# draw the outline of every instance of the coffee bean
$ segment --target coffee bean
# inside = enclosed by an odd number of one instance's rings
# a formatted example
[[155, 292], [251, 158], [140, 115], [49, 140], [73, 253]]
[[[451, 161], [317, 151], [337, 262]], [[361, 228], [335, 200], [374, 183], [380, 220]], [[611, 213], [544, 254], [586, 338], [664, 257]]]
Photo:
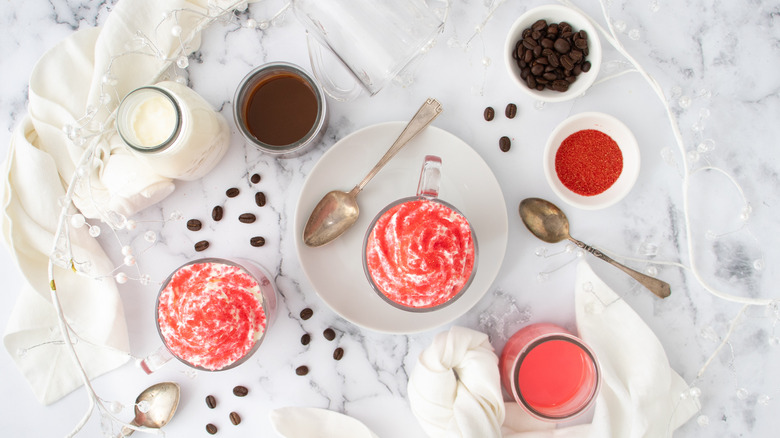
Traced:
[[220, 206], [215, 206], [212, 210], [212, 219], [215, 221], [219, 221], [222, 219], [224, 212], [223, 208]]
[[562, 54], [565, 54], [569, 52], [571, 48], [571, 43], [562, 37], [559, 38], [554, 41], [554, 47], [556, 51]]
[[260, 206], [261, 207], [266, 205], [266, 195], [262, 192], [257, 192], [255, 195], [255, 199], [256, 205]]
[[499, 146], [501, 151], [506, 152], [511, 148], [511, 142], [510, 138], [506, 136], [502, 136], [499, 140]]
[[333, 353], [333, 358], [338, 361], [342, 359], [344, 355], [344, 351], [343, 348], [339, 347], [335, 349]]
[[306, 333], [301, 337], [301, 344], [304, 345], [308, 345], [310, 342], [311, 338], [310, 334]]
[[494, 119], [495, 113], [494, 109], [491, 107], [486, 107], [484, 111], [484, 119], [487, 121], [491, 121]]
[[505, 114], [507, 118], [512, 119], [516, 116], [517, 112], [517, 106], [513, 103], [509, 103], [511, 104], [508, 104], [505, 110]]
[[195, 251], [200, 252], [206, 250], [209, 246], [209, 242], [205, 240], [203, 240], [194, 244], [194, 247]]
[[577, 78], [569, 79], [589, 70], [591, 66], [586, 59], [588, 54], [587, 39], [587, 32], [581, 30], [575, 31], [568, 22], [548, 23], [538, 19], [533, 25], [522, 32], [522, 37], [517, 41], [513, 55], [519, 69], [519, 75], [529, 88], [539, 90], [549, 89], [562, 92], [568, 89], [569, 84], [573, 83]]
[[254, 247], [260, 247], [265, 245], [265, 241], [264, 237], [260, 236], [255, 236], [250, 239], [250, 245]]
[[304, 375], [308, 374], [309, 370], [307, 366], [298, 366], [300, 367], [296, 368], [296, 374], [300, 376], [304, 376]]
[[229, 188], [226, 192], [226, 196], [230, 198], [233, 198], [239, 195], [240, 191], [238, 188], [232, 187], [234, 188]]
[[306, 320], [310, 319], [313, 315], [313, 310], [310, 308], [304, 308], [300, 313], [300, 315], [301, 319]]
[[335, 331], [333, 329], [329, 328], [328, 328], [323, 331], [323, 336], [329, 341], [331, 341], [335, 339], [336, 335]]
[[257, 174], [253, 174], [250, 179], [253, 184], [257, 184], [258, 183], [261, 181], [261, 175]]
[[201, 229], [202, 228], [202, 224], [200, 220], [195, 219], [191, 219], [189, 220], [188, 220], [186, 225], [189, 230], [192, 231], [197, 231]]
[[216, 399], [213, 395], [208, 395], [205, 400], [207, 405], [210, 409], [214, 409], [215, 408], [217, 404]]
[[229, 415], [230, 420], [233, 425], [237, 425], [240, 424], [241, 420], [241, 418], [239, 414], [235, 412], [231, 412]]
[[213, 424], [210, 423], [206, 425], [206, 430], [209, 434], [213, 435], [217, 433], [218, 430], [217, 427]]
[[247, 395], [249, 391], [247, 390], [249, 389], [244, 386], [240, 385], [233, 387], [233, 394], [239, 397], [243, 397]]
[[238, 218], [240, 222], [250, 224], [248, 223], [253, 223], [256, 221], [256, 217], [254, 214], [250, 213], [243, 213]]

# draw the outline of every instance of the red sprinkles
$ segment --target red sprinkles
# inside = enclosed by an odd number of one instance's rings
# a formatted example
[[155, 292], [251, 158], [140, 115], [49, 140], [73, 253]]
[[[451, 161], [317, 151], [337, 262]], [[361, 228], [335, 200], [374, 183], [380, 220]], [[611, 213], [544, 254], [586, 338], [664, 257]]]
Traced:
[[602, 193], [611, 187], [621, 174], [623, 167], [623, 158], [621, 150], [615, 141], [608, 135], [597, 130], [588, 129], [578, 131], [567, 137], [561, 144], [556, 154], [555, 161], [555, 170], [561, 182], [570, 190], [582, 196], [592, 196]]

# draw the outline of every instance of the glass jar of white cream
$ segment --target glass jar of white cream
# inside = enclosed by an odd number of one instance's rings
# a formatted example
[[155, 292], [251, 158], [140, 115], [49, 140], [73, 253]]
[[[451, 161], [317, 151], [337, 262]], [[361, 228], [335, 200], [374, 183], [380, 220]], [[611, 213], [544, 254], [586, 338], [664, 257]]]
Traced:
[[219, 162], [229, 147], [230, 135], [229, 127], [223, 116], [212, 109], [208, 103], [192, 89], [177, 82], [165, 81], [154, 85], [139, 88], [131, 92], [122, 100], [117, 111], [116, 125], [119, 135], [135, 155], [146, 163], [159, 175], [175, 179], [192, 180], [201, 178]]

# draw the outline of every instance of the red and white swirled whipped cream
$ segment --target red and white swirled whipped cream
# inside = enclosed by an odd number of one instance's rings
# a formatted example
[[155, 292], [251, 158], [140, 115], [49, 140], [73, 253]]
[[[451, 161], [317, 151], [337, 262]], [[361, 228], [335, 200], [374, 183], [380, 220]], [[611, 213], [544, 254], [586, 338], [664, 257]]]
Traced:
[[222, 369], [234, 363], [250, 352], [265, 331], [267, 321], [263, 306], [263, 298], [257, 281], [241, 267], [215, 262], [204, 262], [184, 266], [175, 272], [167, 285], [160, 293], [158, 300], [158, 324], [162, 338], [170, 352], [191, 365], [212, 371]]
[[391, 208], [378, 219], [366, 241], [366, 264], [371, 278], [381, 293], [392, 301], [405, 307], [423, 309], [442, 305], [457, 295], [469, 280], [475, 263], [475, 245], [468, 221], [464, 216], [443, 204], [425, 199], [418, 199], [399, 204]]

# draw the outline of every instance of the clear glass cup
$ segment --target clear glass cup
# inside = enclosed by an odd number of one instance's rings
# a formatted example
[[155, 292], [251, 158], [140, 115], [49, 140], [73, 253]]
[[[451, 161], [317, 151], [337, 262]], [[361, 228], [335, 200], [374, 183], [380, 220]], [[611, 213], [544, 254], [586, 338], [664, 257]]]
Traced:
[[[375, 216], [365, 235], [362, 255], [364, 272], [373, 290], [386, 302], [399, 309], [414, 312], [430, 312], [451, 304], [465, 292], [476, 274], [478, 254], [477, 239], [473, 228], [464, 215], [452, 205], [438, 198], [442, 164], [440, 157], [429, 155], [424, 158], [416, 196], [399, 199], [387, 206]], [[402, 222], [406, 225], [385, 228], [386, 224]], [[415, 282], [421, 278], [425, 278], [424, 283]], [[386, 233], [390, 228], [394, 232]]]
[[[352, 100], [365, 91], [373, 96], [399, 74], [410, 62], [428, 49], [434, 43], [437, 36], [443, 30], [445, 13], [431, 1], [417, 0], [292, 0], [293, 8], [297, 17], [307, 30], [309, 53], [313, 72], [330, 96], [337, 100]], [[332, 53], [351, 75], [353, 80], [346, 83], [325, 62], [323, 48]]]
[[[187, 263], [174, 270], [168, 278], [164, 281], [159, 293], [155, 307], [155, 317], [158, 333], [162, 341], [163, 345], [154, 352], [139, 361], [139, 365], [147, 374], [151, 374], [173, 358], [192, 368], [205, 371], [220, 371], [234, 368], [243, 363], [255, 353], [265, 338], [270, 327], [275, 319], [277, 306], [277, 296], [276, 287], [270, 275], [260, 266], [249, 260], [237, 258], [202, 258]], [[161, 328], [160, 317], [161, 296], [168, 286], [180, 271], [186, 270], [194, 265], [214, 266], [218, 269], [226, 268], [240, 274], [240, 283], [230, 283], [229, 286], [252, 290], [257, 287], [255, 298], [261, 301], [261, 305], [264, 318], [264, 325], [261, 333], [254, 332], [254, 343], [240, 357], [229, 361], [217, 368], [212, 368], [192, 363], [196, 361], [177, 354], [178, 348], [171, 346], [166, 338], [165, 329]], [[196, 320], [202, 316], [205, 324], [209, 324], [214, 321], [213, 317], [217, 306], [211, 306], [210, 313], [204, 311], [206, 306], [198, 306], [188, 301], [189, 307], [180, 310], [187, 313], [187, 320]], [[214, 332], [225, 332], [220, 327], [196, 325], [192, 332], [201, 332], [210, 330]], [[199, 345], [192, 339], [185, 340], [195, 347], [208, 347], [210, 354], [218, 348], [223, 348], [226, 344], [219, 346], [209, 346]], [[220, 276], [208, 276], [203, 273], [204, 283], [210, 283], [210, 287], [214, 287], [215, 279], [220, 280]], [[234, 304], [238, 308], [242, 303], [229, 301], [230, 305], [218, 310], [225, 309], [229, 311]], [[185, 294], [190, 290], [180, 290], [181, 294]], [[201, 290], [197, 286], [193, 289]], [[181, 306], [185, 306], [184, 299]], [[247, 282], [247, 276], [251, 281]], [[245, 315], [240, 319], [245, 319]]]
[[[311, 147], [317, 144], [324, 134], [328, 125], [329, 113], [325, 95], [319, 83], [308, 73], [300, 67], [294, 64], [282, 62], [275, 62], [259, 66], [248, 73], [241, 81], [237, 87], [233, 101], [233, 113], [236, 126], [246, 141], [262, 151], [283, 158], [292, 158], [300, 156]], [[293, 78], [302, 86], [311, 91], [316, 108], [306, 108], [313, 111], [310, 129], [298, 138], [286, 144], [271, 144], [255, 135], [251, 130], [247, 119], [248, 109], [251, 102], [258, 90], [276, 79], [285, 79]], [[299, 109], [291, 107], [290, 102], [284, 91], [279, 91], [278, 96], [280, 100], [262, 101], [263, 105], [270, 106], [270, 110], [289, 119], [301, 119]]]
[[595, 401], [601, 382], [600, 368], [595, 354], [585, 343], [562, 327], [549, 323], [537, 323], [525, 327], [514, 334], [508, 341], [501, 354], [499, 363], [502, 386], [527, 412], [538, 419], [555, 422], [570, 420], [587, 411]]

